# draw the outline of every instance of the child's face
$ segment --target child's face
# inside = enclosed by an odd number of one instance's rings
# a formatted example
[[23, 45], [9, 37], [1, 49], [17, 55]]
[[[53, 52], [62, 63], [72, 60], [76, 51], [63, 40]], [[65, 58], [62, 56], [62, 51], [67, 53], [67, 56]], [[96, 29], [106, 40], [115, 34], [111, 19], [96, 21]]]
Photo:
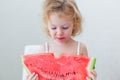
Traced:
[[64, 13], [62, 17], [61, 15], [61, 17], [57, 15], [54, 13], [50, 15], [48, 23], [48, 27], [49, 33], [53, 40], [61, 42], [65, 42], [71, 39], [71, 37], [73, 29], [73, 22], [72, 18], [67, 16], [67, 14], [65, 17]]

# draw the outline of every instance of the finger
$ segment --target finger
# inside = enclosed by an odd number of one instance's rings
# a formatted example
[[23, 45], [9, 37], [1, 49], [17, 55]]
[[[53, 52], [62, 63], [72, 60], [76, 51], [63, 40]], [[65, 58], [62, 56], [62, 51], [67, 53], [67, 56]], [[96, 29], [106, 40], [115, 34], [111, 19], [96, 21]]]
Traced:
[[34, 80], [38, 80], [37, 77], [38, 79], [38, 75], [37, 74], [31, 79]]
[[87, 80], [92, 80], [91, 74], [92, 76], [91, 72], [88, 72]]
[[27, 74], [26, 80], [29, 80], [29, 78], [31, 75], [30, 73], [28, 76]]
[[91, 77], [87, 77], [86, 80], [92, 80], [92, 78]]
[[35, 73], [30, 74], [27, 78], [27, 80], [32, 80], [32, 79], [35, 75]]
[[92, 70], [91, 73], [94, 77], [97, 77], [97, 74], [95, 70]]
[[35, 80], [38, 80], [38, 76], [37, 74], [37, 79]]
[[96, 80], [94, 76], [92, 74], [91, 76], [91, 80]]
[[[96, 80], [96, 76], [94, 75], [95, 74], [94, 71], [90, 71], [88, 75], [88, 80]], [[94, 74], [93, 74], [94, 73]]]

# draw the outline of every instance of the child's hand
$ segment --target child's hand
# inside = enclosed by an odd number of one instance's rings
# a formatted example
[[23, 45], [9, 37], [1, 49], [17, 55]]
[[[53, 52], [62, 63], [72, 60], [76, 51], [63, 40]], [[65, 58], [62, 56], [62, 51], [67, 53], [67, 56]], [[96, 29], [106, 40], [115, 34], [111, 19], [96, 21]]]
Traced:
[[90, 71], [88, 75], [87, 80], [96, 80], [97, 76], [97, 74], [95, 70], [91, 70], [93, 71]]
[[32, 73], [28, 75], [26, 79], [27, 80], [38, 80], [38, 75], [34, 73]]

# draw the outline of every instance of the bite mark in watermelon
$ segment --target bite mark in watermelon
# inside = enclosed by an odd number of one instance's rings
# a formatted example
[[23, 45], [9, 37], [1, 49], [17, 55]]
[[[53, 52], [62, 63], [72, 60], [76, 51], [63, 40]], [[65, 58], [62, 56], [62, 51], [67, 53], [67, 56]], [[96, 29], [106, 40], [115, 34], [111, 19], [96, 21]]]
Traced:
[[22, 61], [22, 62], [28, 73], [32, 73], [34, 72], [39, 75], [38, 76], [39, 80], [86, 80], [86, 78], [88, 75], [88, 71], [93, 69], [95, 65], [96, 59], [97, 58], [92, 58], [84, 56], [67, 55], [62, 55], [58, 58], [55, 58], [54, 54], [52, 53], [46, 53], [48, 54], [44, 53], [45, 54], [38, 53], [40, 54], [30, 54], [24, 55], [21, 57]]

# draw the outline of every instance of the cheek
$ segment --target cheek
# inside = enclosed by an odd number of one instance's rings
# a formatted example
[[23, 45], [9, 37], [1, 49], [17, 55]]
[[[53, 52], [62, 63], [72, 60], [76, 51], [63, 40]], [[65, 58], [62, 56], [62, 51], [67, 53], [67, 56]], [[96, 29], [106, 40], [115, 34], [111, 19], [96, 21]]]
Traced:
[[72, 31], [74, 30], [71, 29], [67, 31], [66, 34], [67, 36], [71, 36], [72, 35]]
[[55, 35], [55, 32], [49, 29], [49, 33], [51, 37]]

